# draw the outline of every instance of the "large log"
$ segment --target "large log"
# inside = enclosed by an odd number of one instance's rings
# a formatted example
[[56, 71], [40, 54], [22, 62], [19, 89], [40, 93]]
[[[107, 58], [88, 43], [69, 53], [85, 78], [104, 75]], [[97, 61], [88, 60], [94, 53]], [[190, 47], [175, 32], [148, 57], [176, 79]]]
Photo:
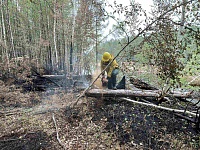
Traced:
[[[160, 91], [162, 90], [128, 90], [120, 89], [116, 90], [102, 89], [92, 89], [88, 90], [85, 94], [86, 96], [91, 97], [153, 97], [158, 98], [160, 97], [162, 92]], [[189, 92], [186, 92], [182, 93], [175, 93], [165, 95], [167, 96], [172, 96], [180, 98], [180, 97], [182, 98], [186, 98], [190, 97], [190, 96]]]
[[70, 79], [77, 80], [85, 80], [89, 81], [93, 78], [92, 77], [91, 75], [77, 75], [67, 76], [69, 75], [65, 76], [64, 74], [62, 75], [42, 75], [42, 77], [43, 77], [54, 80]]
[[92, 89], [88, 90], [85, 94], [86, 96], [91, 97], [158, 97], [156, 98], [160, 97], [161, 91], [157, 90], [129, 90], [120, 89], [116, 90], [104, 89]]

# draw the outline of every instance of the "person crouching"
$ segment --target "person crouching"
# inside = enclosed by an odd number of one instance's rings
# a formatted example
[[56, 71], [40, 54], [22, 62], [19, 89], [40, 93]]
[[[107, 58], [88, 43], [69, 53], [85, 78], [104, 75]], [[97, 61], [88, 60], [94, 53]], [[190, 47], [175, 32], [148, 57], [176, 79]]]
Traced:
[[[107, 82], [107, 84], [108, 89], [112, 89], [116, 90], [116, 88], [117, 90], [116, 85], [117, 80], [116, 82], [117, 75], [119, 72], [119, 67], [117, 62], [116, 61], [115, 59], [113, 62], [114, 56], [108, 52], [104, 52], [104, 53], [101, 60], [101, 72], [106, 68], [106, 69], [102, 74], [102, 85], [106, 85], [105, 83]], [[111, 61], [113, 61], [107, 68], [106, 67]], [[107, 72], [107, 76], [105, 75], [105, 71]]]

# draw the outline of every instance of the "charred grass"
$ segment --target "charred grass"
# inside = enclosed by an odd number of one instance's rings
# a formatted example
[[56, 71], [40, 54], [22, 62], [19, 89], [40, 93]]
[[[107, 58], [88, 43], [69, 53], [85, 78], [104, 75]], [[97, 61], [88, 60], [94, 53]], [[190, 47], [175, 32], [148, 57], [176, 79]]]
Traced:
[[[1, 88], [0, 127], [0, 150], [29, 150], [50, 149], [54, 150], [61, 149], [86, 149], [90, 150], [95, 149], [111, 149], [115, 150], [126, 149], [191, 149], [200, 149], [200, 134], [195, 129], [193, 124], [179, 118], [172, 113], [151, 108], [114, 99], [82, 98], [76, 107], [70, 108], [69, 106], [76, 98], [77, 93], [66, 93], [63, 91], [58, 91], [50, 94], [48, 93], [22, 93], [19, 91], [11, 90], [10, 87], [6, 87], [2, 82]], [[54, 112], [56, 124], [51, 117]], [[58, 142], [58, 134], [61, 143]], [[56, 125], [58, 130], [56, 132]], [[19, 94], [14, 94], [16, 92]]]

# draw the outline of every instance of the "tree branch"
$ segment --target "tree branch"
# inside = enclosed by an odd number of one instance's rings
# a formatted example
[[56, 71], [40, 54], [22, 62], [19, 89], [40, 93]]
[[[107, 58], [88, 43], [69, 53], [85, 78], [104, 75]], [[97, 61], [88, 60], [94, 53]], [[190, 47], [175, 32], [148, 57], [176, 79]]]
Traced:
[[122, 98], [120, 99], [124, 100], [138, 104], [152, 107], [160, 109], [169, 111], [179, 113], [183, 113], [196, 117], [196, 116], [199, 117], [199, 114], [194, 113], [189, 111], [182, 110], [169, 108], [161, 106], [160, 106], [153, 104], [146, 103], [133, 100], [126, 98]]
[[60, 145], [65, 149], [66, 149], [65, 145], [62, 143], [59, 137], [59, 132], [56, 122], [54, 115], [54, 113], [52, 113], [52, 117], [56, 130], [57, 139]]

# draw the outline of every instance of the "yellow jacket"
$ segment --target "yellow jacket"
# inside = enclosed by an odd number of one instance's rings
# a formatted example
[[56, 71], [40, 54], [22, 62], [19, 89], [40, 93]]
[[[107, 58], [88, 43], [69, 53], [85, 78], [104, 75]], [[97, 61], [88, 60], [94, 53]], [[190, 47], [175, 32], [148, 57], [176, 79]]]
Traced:
[[[107, 72], [107, 77], [111, 77], [112, 72], [114, 69], [119, 67], [117, 62], [116, 61], [115, 59], [108, 67], [105, 71]], [[114, 58], [112, 54], [111, 57], [109, 61], [107, 62], [105, 62], [101, 60], [101, 73], [105, 68], [113, 59]]]

